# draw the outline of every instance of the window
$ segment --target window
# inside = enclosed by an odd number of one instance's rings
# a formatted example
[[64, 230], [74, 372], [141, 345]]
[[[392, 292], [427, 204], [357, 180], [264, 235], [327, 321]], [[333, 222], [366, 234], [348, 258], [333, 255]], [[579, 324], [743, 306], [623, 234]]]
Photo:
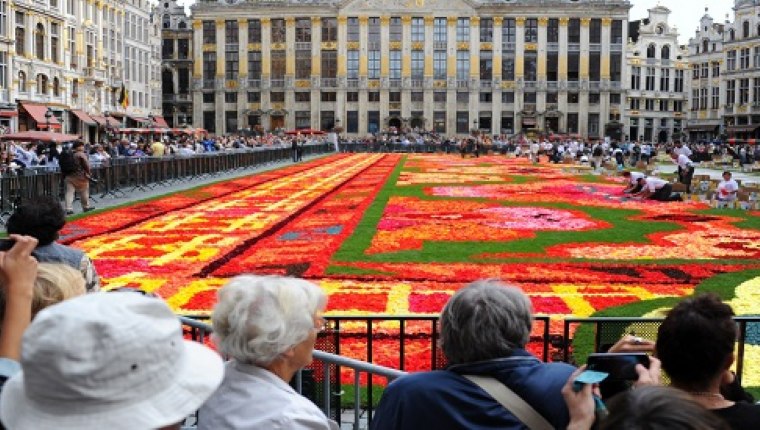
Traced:
[[701, 66], [701, 78], [706, 78], [708, 77], [709, 69], [709, 64], [707, 63], [702, 63]]
[[457, 51], [457, 57], [456, 61], [457, 67], [457, 80], [463, 81], [469, 79], [469, 70], [470, 62], [469, 51]]
[[600, 81], [601, 63], [601, 57], [599, 51], [593, 51], [588, 54], [589, 60], [589, 80], [597, 82]]
[[225, 43], [229, 45], [231, 44], [236, 45], [239, 43], [239, 35], [238, 24], [237, 20], [226, 20], [225, 23]]
[[645, 110], [648, 111], [654, 111], [655, 100], [653, 99], [645, 99]]
[[436, 111], [433, 115], [433, 131], [436, 133], [446, 133], [446, 111]]
[[333, 79], [337, 77], [337, 51], [329, 50], [322, 50], [321, 53], [321, 76], [324, 78], [328, 78]]
[[36, 90], [38, 94], [40, 94], [47, 95], [48, 91], [48, 78], [46, 75], [42, 74], [38, 74], [37, 77], [37, 88]]
[[578, 117], [578, 113], [568, 113], [567, 116], [567, 131], [570, 133], [578, 133], [578, 126], [579, 122]]
[[658, 99], [658, 110], [662, 112], [667, 112], [668, 110], [668, 104], [669, 104], [668, 100], [664, 99], [660, 99], [659, 101]]
[[491, 103], [492, 101], [492, 97], [493, 93], [489, 92], [480, 92], [479, 95], [479, 102], [484, 103]]
[[749, 103], [749, 78], [744, 78], [739, 80], [739, 103], [742, 105]]
[[700, 90], [700, 106], [701, 110], [705, 110], [707, 109], [708, 95], [708, 90], [707, 88], [703, 88], [701, 89]]
[[9, 17], [8, 12], [9, 14], [8, 5], [8, 0], [0, 0], [0, 36], [4, 37], [8, 37]]
[[389, 95], [389, 102], [394, 103], [400, 103], [401, 101], [401, 93], [399, 92], [390, 92]]
[[670, 91], [670, 69], [667, 69], [663, 68], [662, 70], [661, 68], [660, 85], [660, 91], [665, 92]]
[[750, 59], [750, 49], [748, 48], [743, 48], [740, 52], [740, 68], [743, 70], [749, 69]]
[[599, 125], [600, 119], [600, 115], [597, 113], [590, 113], [588, 116], [588, 132], [589, 136], [599, 136], [599, 131], [600, 129]]
[[458, 91], [456, 94], [456, 102], [459, 103], [469, 103], [469, 93], [464, 91]]
[[647, 67], [646, 70], [647, 74], [646, 75], [646, 88], [644, 88], [648, 91], [654, 91], [655, 89], [655, 68], [653, 67]]
[[661, 59], [670, 59], [670, 46], [668, 45], [664, 45], [661, 49]]
[[261, 93], [259, 92], [255, 92], [249, 91], [247, 94], [247, 102], [250, 103], [260, 103], [261, 99]]
[[422, 17], [414, 17], [411, 21], [411, 40], [414, 42], [420, 42], [424, 41], [425, 31], [424, 25], [424, 21]]
[[547, 81], [552, 82], [558, 81], [558, 51], [549, 51], [547, 54], [547, 68], [546, 66]]
[[753, 67], [757, 68], [760, 67], [760, 47], [754, 47], [753, 56]]
[[248, 43], [261, 43], [262, 38], [261, 29], [261, 21], [258, 19], [248, 19]]
[[321, 42], [336, 42], [337, 40], [338, 29], [337, 28], [337, 18], [322, 18], [321, 23]]
[[536, 52], [526, 52], [524, 55], [524, 81], [537, 81], [537, 56]]
[[411, 55], [411, 78], [417, 80], [424, 79], [424, 51], [420, 50], [412, 50]]
[[456, 38], [457, 42], [469, 42], [470, 38], [470, 22], [469, 18], [457, 18], [457, 24], [456, 31], [457, 29]]
[[0, 88], [7, 89], [8, 87], [8, 72], [9, 68], [8, 59], [8, 52], [0, 52]]
[[601, 19], [595, 18], [590, 20], [589, 27], [589, 44], [601, 44], [602, 23]]
[[368, 79], [380, 79], [380, 71], [381, 55], [379, 50], [368, 51]]
[[567, 95], [568, 103], [571, 104], [578, 104], [579, 102], [579, 95], [580, 94], [572, 92], [574, 93], [568, 93]]
[[743, 38], [749, 38], [750, 36], [750, 25], [749, 21], [744, 21], [742, 25], [742, 32]]
[[684, 90], [684, 70], [675, 70], [674, 90], [675, 92], [682, 93]]
[[640, 99], [636, 98], [632, 98], [630, 101], [630, 109], [635, 111], [640, 110]]
[[579, 81], [579, 74], [580, 62], [579, 51], [573, 52], [568, 52], [568, 64], [567, 68], [568, 72], [568, 81]]
[[295, 41], [303, 43], [310, 43], [312, 37], [311, 22], [311, 18], [297, 18], [295, 22]]
[[[305, 49], [297, 49], [295, 52], [295, 79], [308, 79], [311, 75], [312, 60], [311, 55], [311, 50]], [[306, 43], [305, 41], [300, 43]]]
[[271, 92], [270, 95], [270, 101], [273, 103], [281, 103], [285, 102], [285, 93], [281, 91], [276, 91], [278, 92]]
[[647, 58], [655, 58], [656, 54], [656, 47], [654, 44], [650, 44], [647, 48]]
[[389, 27], [390, 41], [401, 41], [403, 32], [402, 22], [400, 17], [391, 17]]
[[513, 104], [514, 102], [514, 92], [508, 91], [504, 91], [506, 92], [502, 92], [502, 103], [505, 104]]
[[373, 134], [378, 132], [380, 128], [380, 111], [367, 111], [367, 131]]
[[249, 79], [261, 79], [262, 68], [261, 61], [261, 52], [255, 51], [248, 51], [248, 75]]
[[61, 95], [60, 92], [60, 82], [59, 80], [56, 76], [53, 80], [52, 91], [52, 93], [54, 97], [58, 97]]
[[286, 24], [284, 19], [271, 19], [271, 43], [282, 43], [286, 42]]
[[492, 80], [493, 74], [493, 65], [492, 50], [481, 50], [480, 53], [479, 63], [480, 67], [480, 79], [483, 80], [488, 81]]
[[211, 81], [215, 78], [216, 70], [216, 52], [203, 52], [203, 79], [206, 81]]
[[614, 20], [612, 21], [610, 37], [611, 35], [611, 43], [616, 44], [621, 44], [623, 41], [623, 35], [622, 28], [623, 30], [622, 20]]
[[447, 92], [445, 91], [435, 91], [433, 95], [434, 102], [437, 103], [445, 103], [447, 100]]
[[414, 102], [423, 103], [424, 101], [424, 92], [418, 91], [414, 91], [410, 93], [411, 99], [411, 101]]
[[204, 92], [202, 98], [203, 103], [206, 103], [211, 104], [215, 103], [215, 94], [212, 92]]
[[737, 52], [734, 50], [732, 50], [727, 52], [727, 70], [732, 71], [736, 70], [736, 56]]
[[55, 23], [51, 23], [50, 29], [51, 31], [50, 47], [51, 57], [50, 57], [52, 62], [57, 63], [59, 62], [59, 25]]
[[447, 75], [447, 56], [445, 50], [435, 50], [434, 53], [434, 79], [438, 80], [442, 80], [446, 79]]
[[270, 75], [272, 80], [283, 80], [285, 75], [286, 69], [286, 52], [281, 50], [276, 51], [272, 51], [270, 55], [270, 64], [271, 68]]
[[714, 78], [720, 76], [720, 64], [719, 62], [715, 62], [713, 63], [712, 64], [712, 75]]
[[434, 18], [434, 42], [443, 43], [444, 45], [447, 41], [447, 18]]
[[202, 34], [203, 44], [216, 44], [216, 30], [214, 21], [202, 21]]
[[[715, 87], [713, 88], [712, 89], [712, 104], [711, 109], [715, 110], [719, 109], [720, 105], [720, 89], [719, 87]], [[760, 93], [755, 93], [759, 94], [760, 96]]]
[[515, 63], [514, 58], [508, 58], [504, 57], [502, 61], [502, 79], [505, 81], [513, 81], [515, 78]]
[[368, 40], [371, 47], [373, 44], [377, 44], [378, 48], [369, 48], [372, 49], [378, 49], [380, 41], [380, 19], [377, 17], [369, 17], [368, 20]]
[[613, 82], [621, 82], [622, 78], [622, 53], [611, 53], [610, 56], [610, 80]]
[[390, 51], [390, 61], [389, 67], [390, 79], [401, 79], [402, 63], [402, 55], [401, 51], [395, 50]]
[[568, 43], [579, 44], [580, 42], [580, 19], [576, 18], [570, 18], [568, 24]]
[[735, 103], [736, 82], [735, 80], [730, 80], [726, 81], [726, 104], [727, 106], [731, 106]]
[[469, 133], [469, 112], [465, 111], [457, 111], [456, 114], [456, 133], [461, 134], [465, 134]]
[[311, 111], [295, 111], [295, 125], [296, 129], [310, 128], [311, 116]]
[[480, 21], [480, 42], [493, 42], [493, 18], [482, 18]]
[[538, 43], [538, 20], [535, 18], [529, 18], [525, 20], [524, 37], [524, 41], [527, 43]]
[[347, 111], [347, 116], [346, 133], [358, 133], [358, 111]]
[[323, 91], [320, 96], [320, 101], [323, 102], [334, 102], [338, 99], [336, 99], [337, 95], [336, 92], [332, 91]]
[[376, 91], [371, 91], [369, 92], [368, 93], [368, 101], [371, 102], [380, 102], [380, 93]]
[[760, 78], [753, 78], [753, 104], [760, 104]]
[[225, 80], [232, 80], [237, 79], [239, 70], [239, 52], [231, 52], [229, 51], [225, 53]]
[[357, 79], [359, 74], [359, 50], [348, 50], [347, 53], [347, 77], [350, 79]]
[[559, 43], [559, 19], [555, 18], [548, 19], [547, 30], [547, 43]]
[[512, 43], [512, 44], [516, 42], [516, 24], [514, 18], [504, 18], [502, 25], [502, 42], [505, 43]]
[[358, 42], [360, 35], [360, 29], [359, 22], [358, 18], [354, 17], [349, 17], [347, 20], [347, 41], [352, 42]]
[[630, 88], [633, 90], [640, 90], [641, 71], [641, 67], [638, 67], [634, 66], [631, 70], [631, 83]]
[[25, 17], [24, 13], [16, 11], [16, 16], [15, 41], [15, 51], [16, 55], [22, 56], [26, 56], [25, 45]]
[[224, 99], [225, 99], [225, 103], [237, 103], [237, 92], [233, 92], [229, 91], [231, 92], [225, 92]]

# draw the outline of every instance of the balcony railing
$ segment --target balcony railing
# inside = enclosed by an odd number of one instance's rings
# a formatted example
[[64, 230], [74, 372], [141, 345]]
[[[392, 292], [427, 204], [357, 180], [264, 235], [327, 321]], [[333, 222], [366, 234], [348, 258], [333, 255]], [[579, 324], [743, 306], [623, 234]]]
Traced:
[[593, 52], [597, 52], [601, 51], [601, 44], [595, 43], [591, 43], [593, 44], [589, 44], [589, 50]]
[[456, 82], [457, 89], [458, 88], [468, 88], [469, 84], [468, 80], [464, 80], [458, 79]]
[[271, 87], [274, 88], [283, 88], [285, 85], [285, 80], [283, 79], [271, 79], [270, 82]]
[[213, 79], [204, 79], [203, 82], [203, 88], [206, 89], [213, 89], [215, 85], [215, 80]]
[[348, 79], [347, 82], [347, 87], [350, 88], [358, 88], [359, 86], [359, 80], [357, 79]]
[[248, 79], [247, 83], [249, 88], [260, 88], [261, 84], [261, 80], [259, 79]]
[[433, 44], [433, 48], [438, 50], [442, 50], [447, 48], [447, 42], [445, 41], [435, 41]]
[[321, 86], [324, 88], [333, 88], [337, 87], [337, 79], [335, 78], [321, 78]]
[[513, 42], [503, 42], [502, 45], [502, 50], [511, 52], [515, 51], [515, 43]]
[[492, 80], [488, 79], [481, 79], [480, 82], [480, 88], [483, 89], [491, 89], [493, 85], [493, 84]]
[[558, 51], [559, 49], [559, 43], [548, 43], [547, 46], [547, 50], [550, 51]]
[[412, 79], [411, 82], [411, 87], [414, 88], [422, 88], [424, 85], [424, 80], [422, 79]]
[[568, 43], [568, 51], [575, 52], [580, 51], [580, 43]]
[[395, 78], [389, 80], [389, 87], [392, 88], [399, 88], [402, 86], [402, 82], [401, 79]]
[[296, 42], [295, 45], [295, 49], [298, 51], [311, 51], [311, 42]]

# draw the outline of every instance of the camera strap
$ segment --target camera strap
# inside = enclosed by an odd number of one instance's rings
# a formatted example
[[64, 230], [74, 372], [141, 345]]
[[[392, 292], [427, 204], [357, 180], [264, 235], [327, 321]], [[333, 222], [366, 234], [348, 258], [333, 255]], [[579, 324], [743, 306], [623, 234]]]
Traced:
[[491, 377], [472, 375], [461, 375], [482, 389], [491, 396], [520, 421], [532, 430], [552, 430], [553, 428], [551, 424], [531, 406], [505, 385], [496, 379]]

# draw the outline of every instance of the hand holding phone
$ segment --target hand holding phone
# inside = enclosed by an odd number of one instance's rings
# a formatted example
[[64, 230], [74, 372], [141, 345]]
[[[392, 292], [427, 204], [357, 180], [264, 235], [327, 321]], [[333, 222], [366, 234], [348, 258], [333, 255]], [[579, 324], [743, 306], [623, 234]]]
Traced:
[[639, 379], [639, 375], [636, 369], [636, 365], [640, 364], [645, 368], [649, 368], [650, 362], [650, 357], [645, 353], [595, 353], [589, 355], [587, 364], [589, 370], [608, 373], [610, 380], [627, 381], [635, 381]]

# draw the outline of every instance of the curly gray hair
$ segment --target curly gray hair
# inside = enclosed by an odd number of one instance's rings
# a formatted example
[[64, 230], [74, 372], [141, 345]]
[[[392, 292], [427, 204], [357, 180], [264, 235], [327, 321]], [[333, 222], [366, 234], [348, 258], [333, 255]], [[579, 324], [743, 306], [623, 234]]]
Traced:
[[279, 355], [306, 339], [314, 328], [314, 316], [326, 306], [326, 295], [317, 285], [301, 279], [275, 276], [264, 276], [242, 275], [231, 279], [217, 294], [218, 302], [214, 308], [212, 319], [214, 338], [221, 353], [243, 363], [266, 366], [276, 360]]
[[509, 356], [514, 349], [523, 348], [528, 341], [532, 326], [532, 306], [528, 297], [518, 288], [507, 285], [497, 280], [480, 280], [472, 283], [456, 292], [444, 307], [440, 318], [441, 330], [441, 343], [443, 351], [450, 364], [460, 364], [505, 357]]

